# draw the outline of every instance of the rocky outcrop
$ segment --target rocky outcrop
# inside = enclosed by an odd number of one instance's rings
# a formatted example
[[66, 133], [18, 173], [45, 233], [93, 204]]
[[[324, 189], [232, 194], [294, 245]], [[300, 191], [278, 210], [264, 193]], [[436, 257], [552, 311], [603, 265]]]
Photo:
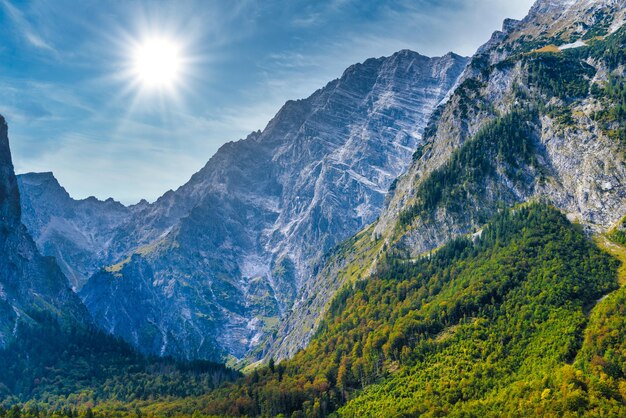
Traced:
[[4, 118], [0, 116], [0, 220], [2, 227], [7, 229], [19, 224], [21, 213], [19, 198], [19, 191], [17, 185], [12, 162], [8, 139], [8, 127]]
[[[19, 183], [27, 197], [21, 206], [27, 223], [43, 252], [57, 257], [77, 289], [91, 273], [95, 273], [79, 294], [102, 327], [150, 353], [202, 358], [287, 357], [305, 345], [330, 298], [344, 282], [366, 278], [389, 249], [415, 258], [452, 238], [479, 229], [486, 219], [504, 207], [536, 199], [549, 201], [591, 230], [606, 230], [626, 212], [622, 144], [614, 139], [620, 124], [602, 119], [603, 112], [611, 107], [611, 99], [597, 93], [611, 77], [624, 77], [624, 64], [609, 63], [607, 55], [576, 52], [593, 42], [595, 48], [622, 29], [626, 7], [624, 0], [539, 0], [522, 21], [508, 20], [469, 62], [453, 54], [433, 59], [408, 51], [356, 65], [307, 99], [288, 102], [264, 130], [250, 134], [246, 139], [224, 145], [208, 164], [177, 191], [170, 191], [152, 204], [144, 202], [128, 209], [112, 201], [73, 201], [50, 175], [26, 175]], [[485, 132], [514, 113], [531, 153], [506, 154]], [[438, 197], [426, 206], [424, 189], [438, 172], [450, 189], [434, 192]], [[329, 254], [330, 249], [375, 220], [371, 228]], [[20, 208], [2, 205], [2, 216], [13, 220]], [[485, 157], [463, 158], [479, 142]], [[15, 187], [7, 183], [0, 191], [15, 194]], [[482, 175], [457, 176], [453, 169]]]
[[[581, 81], [588, 87], [582, 94], [559, 96], [532, 82], [531, 67], [545, 56], [550, 56], [550, 49], [545, 52], [541, 48], [552, 44], [553, 38], [549, 36], [555, 28], [578, 28], [575, 36], [585, 38], [588, 33], [604, 33], [606, 37], [621, 27], [626, 19], [624, 12], [625, 1], [596, 1], [540, 0], [535, 4], [526, 19], [512, 26], [513, 32], [500, 32], [493, 37], [502, 39], [497, 43], [491, 41], [477, 52], [461, 79], [465, 82], [435, 120], [431, 121], [434, 130], [423, 151], [423, 157], [416, 161], [399, 180], [394, 195], [376, 227], [376, 233], [381, 234], [393, 228], [397, 222], [399, 214], [411, 204], [422, 181], [432, 172], [447, 162], [454, 152], [489, 122], [522, 106], [541, 107], [547, 103], [551, 110], [542, 109], [540, 118], [535, 121], [537, 148], [543, 166], [541, 183], [516, 197], [517, 202], [527, 200], [534, 196], [548, 197], [571, 216], [602, 228], [612, 225], [625, 211], [614, 206], [607, 212], [601, 208], [607, 204], [622, 206], [622, 193], [617, 187], [604, 191], [601, 198], [595, 192], [601, 190], [595, 185], [610, 181], [605, 178], [609, 171], [604, 171], [607, 164], [617, 177], [622, 175], [620, 144], [611, 139], [593, 118], [601, 105], [591, 94], [591, 85], [600, 82], [593, 76], [616, 71], [601, 60], [592, 61], [574, 56], [563, 62], [538, 63], [538, 65], [554, 65], [555, 72], [544, 76], [565, 80], [568, 76]], [[439, 245], [450, 237], [447, 233], [438, 233], [439, 238], [424, 246], [417, 245], [421, 238], [412, 239], [415, 252], [426, 251]], [[573, 116], [565, 123], [555, 119], [558, 108]], [[565, 74], [566, 65], [589, 69], [575, 74]], [[492, 51], [508, 51], [500, 60], [496, 59]], [[486, 51], [490, 51], [491, 61], [485, 61]], [[538, 51], [534, 55], [528, 56], [526, 50]], [[419, 235], [424, 233], [417, 230], [409, 234]], [[597, 198], [589, 201], [589, 192]], [[538, 39], [531, 34], [544, 34]], [[590, 15], [603, 17], [590, 19]], [[623, 182], [612, 179], [615, 184]]]

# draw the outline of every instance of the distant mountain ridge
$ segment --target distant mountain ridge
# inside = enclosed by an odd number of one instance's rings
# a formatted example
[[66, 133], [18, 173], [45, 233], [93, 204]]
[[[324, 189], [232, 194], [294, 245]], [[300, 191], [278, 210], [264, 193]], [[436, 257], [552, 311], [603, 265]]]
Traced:
[[[99, 330], [86, 308], [72, 289], [53, 257], [42, 256], [21, 220], [20, 195], [10, 153], [7, 122], [0, 114], [0, 405], [0, 416], [5, 416], [7, 406], [29, 401], [51, 403], [67, 402], [68, 395], [77, 396], [83, 402], [93, 403], [111, 399], [131, 398], [135, 396], [137, 388], [153, 397], [171, 396], [174, 392], [182, 396], [205, 393], [223, 382], [236, 379], [240, 374], [219, 364], [205, 362], [183, 363], [168, 359], [146, 358], [126, 343]], [[49, 172], [31, 177], [38, 185], [53, 182], [60, 188]], [[98, 205], [94, 198], [79, 202], [79, 211], [85, 209], [80, 203]], [[108, 201], [102, 204], [122, 207], [119, 203]]]
[[[326, 251], [376, 219], [393, 180], [407, 168], [431, 112], [445, 98], [467, 63], [467, 59], [451, 53], [441, 58], [428, 58], [406, 49], [386, 58], [372, 59], [348, 68], [340, 79], [334, 80], [307, 99], [287, 102], [264, 131], [252, 133], [244, 140], [224, 145], [192, 179], [177, 190], [166, 193], [152, 205], [144, 203], [125, 209], [112, 202], [69, 201], [56, 181], [38, 182], [35, 174], [20, 176], [26, 219], [44, 253], [58, 256], [93, 316], [105, 330], [121, 336], [146, 352], [186, 357], [221, 358], [230, 355], [240, 358], [275, 328], [278, 320], [287, 313], [317, 262]], [[96, 273], [85, 285], [86, 273]], [[76, 232], [63, 235], [63, 229]]]
[[17, 176], [19, 188], [23, 191], [22, 202], [23, 218], [28, 230], [32, 231], [35, 241], [42, 252], [55, 258], [74, 289], [78, 290], [84, 283], [85, 279], [101, 267], [102, 260], [107, 258], [106, 253], [116, 229], [129, 219], [133, 210], [112, 199], [101, 201], [93, 197], [77, 201], [71, 198], [69, 194], [58, 182], [52, 173], [28, 173]]

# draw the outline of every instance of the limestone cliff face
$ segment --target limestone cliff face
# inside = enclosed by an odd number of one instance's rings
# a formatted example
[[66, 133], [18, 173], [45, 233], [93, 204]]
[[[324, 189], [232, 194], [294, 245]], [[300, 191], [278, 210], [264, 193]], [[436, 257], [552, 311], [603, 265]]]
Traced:
[[[306, 345], [334, 292], [347, 282], [367, 278], [387, 251], [404, 254], [409, 260], [434, 249], [455, 236], [477, 232], [488, 219], [503, 208], [533, 200], [548, 201], [591, 230], [606, 230], [626, 213], [626, 175], [621, 138], [625, 136], [612, 83], [623, 83], [625, 0], [539, 0], [523, 21], [508, 20], [469, 62], [453, 54], [431, 59], [407, 50], [350, 67], [343, 75], [306, 99], [288, 102], [264, 130], [250, 134], [246, 139], [226, 144], [189, 182], [151, 204], [144, 202], [128, 209], [99, 201], [96, 212], [109, 215], [101, 226], [74, 211], [69, 216], [43, 207], [32, 179], [22, 184], [30, 197], [22, 208], [41, 248], [50, 255], [75, 254], [64, 261], [67, 271], [77, 272], [78, 284], [94, 273], [79, 293], [100, 325], [147, 352], [191, 358], [286, 358]], [[46, 232], [66, 230], [70, 222], [77, 232], [63, 236]], [[371, 226], [340, 246], [335, 246], [373, 222]], [[66, 200], [68, 207], [78, 207], [76, 201]]]
[[[347, 69], [343, 75], [306, 99], [287, 102], [264, 130], [250, 134], [246, 139], [224, 145], [188, 183], [163, 195], [156, 203], [124, 208], [114, 202], [75, 201], [48, 175], [24, 175], [20, 183], [27, 196], [22, 207], [38, 244], [45, 253], [58, 258], [92, 314], [103, 328], [126, 339], [146, 352], [184, 357], [222, 358], [230, 355], [241, 358], [277, 327], [277, 322], [287, 313], [324, 253], [377, 218], [393, 180], [407, 168], [430, 115], [456, 82], [468, 60], [452, 53], [440, 58], [428, 58], [406, 49], [386, 58], [370, 59]], [[88, 274], [95, 275], [81, 288]]]
[[[379, 234], [395, 225], [399, 214], [413, 201], [423, 179], [448, 161], [451, 155], [466, 141], [472, 138], [487, 123], [522, 106], [541, 108], [537, 119], [532, 121], [539, 160], [542, 168], [542, 181], [523, 191], [511, 189], [513, 201], [523, 201], [535, 196], [547, 197], [571, 216], [598, 227], [606, 228], [616, 222], [623, 214], [622, 205], [623, 190], [616, 185], [622, 184], [623, 168], [620, 143], [609, 138], [608, 130], [593, 119], [598, 110], [607, 104], [592, 95], [592, 88], [601, 88], [611, 74], [623, 78], [623, 67], [613, 65], [605, 60], [589, 57], [584, 51], [591, 34], [602, 33], [604, 37], [616, 32], [624, 23], [624, 1], [542, 1], [537, 2], [523, 21], [508, 26], [509, 32], [499, 32], [495, 38], [501, 38], [498, 43], [491, 42], [477, 52], [462, 78], [464, 82], [432, 123], [433, 131], [419, 158], [399, 180], [397, 188], [376, 229]], [[435, 225], [430, 232], [418, 231], [409, 234], [425, 236], [413, 240], [413, 252], [424, 252], [441, 244], [454, 230], [454, 226], [441, 230]], [[582, 91], [573, 94], [551, 91], [543, 85], [559, 81], [566, 83], [582, 82]], [[568, 45], [555, 55], [560, 60], [553, 60], [550, 46]], [[554, 71], [542, 72], [542, 82], [533, 71], [538, 67], [549, 68]], [[494, 59], [493, 51], [504, 51], [501, 60]], [[503, 187], [510, 187], [512, 183], [500, 178]], [[422, 245], [427, 236], [432, 236], [432, 242]], [[564, 111], [568, 115], [566, 123], [562, 116]], [[484, 60], [489, 51], [492, 60]], [[573, 32], [562, 32], [569, 27]]]
[[4, 347], [18, 337], [21, 326], [37, 320], [37, 314], [44, 313], [61, 321], [70, 321], [76, 323], [90, 323], [89, 314], [68, 284], [67, 280], [52, 258], [42, 256], [21, 221], [19, 192], [11, 158], [8, 137], [8, 128], [5, 120], [0, 115], [0, 348]]

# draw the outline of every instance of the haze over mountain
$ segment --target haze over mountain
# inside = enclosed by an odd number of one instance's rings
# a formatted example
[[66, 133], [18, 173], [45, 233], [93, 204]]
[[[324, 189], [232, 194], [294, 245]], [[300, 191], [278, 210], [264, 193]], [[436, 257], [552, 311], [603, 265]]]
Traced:
[[18, 184], [23, 193], [22, 202], [23, 219], [41, 251], [47, 255], [54, 256], [75, 290], [80, 289], [88, 277], [100, 268], [104, 260], [108, 260], [107, 249], [110, 245], [117, 228], [128, 221], [134, 207], [128, 208], [121, 204], [110, 199], [104, 202], [92, 197], [78, 201], [73, 200], [68, 193], [58, 182], [51, 171], [46, 173], [31, 173], [17, 176]]

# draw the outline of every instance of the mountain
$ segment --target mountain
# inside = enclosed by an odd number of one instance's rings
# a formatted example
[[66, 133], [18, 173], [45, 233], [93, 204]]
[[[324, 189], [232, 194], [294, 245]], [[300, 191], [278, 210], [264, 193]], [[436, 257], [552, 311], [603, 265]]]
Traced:
[[22, 328], [38, 323], [38, 317], [42, 314], [48, 315], [64, 324], [73, 322], [82, 323], [91, 323], [89, 314], [77, 296], [70, 288], [66, 278], [56, 264], [53, 258], [42, 256], [21, 220], [20, 194], [12, 163], [8, 137], [8, 127], [4, 118], [0, 115], [0, 348], [4, 348], [16, 340]]
[[508, 31], [494, 35], [494, 39], [503, 39], [498, 43], [490, 42], [477, 52], [453, 97], [432, 122], [424, 146], [418, 149], [416, 161], [399, 180], [395, 193], [376, 228], [379, 233], [399, 224], [404, 230], [395, 236], [415, 254], [430, 250], [456, 234], [469, 232], [494, 214], [498, 207], [539, 198], [547, 200], [579, 222], [596, 231], [606, 230], [617, 222], [626, 211], [625, 171], [623, 160], [624, 132], [618, 121], [622, 108], [620, 87], [623, 80], [625, 1], [537, 1], [524, 21], [504, 25]]
[[197, 408], [208, 414], [319, 416], [415, 416], [419, 415], [488, 416], [623, 416], [626, 408], [623, 309], [625, 276], [607, 251], [625, 263], [626, 197], [625, 191], [626, 39], [625, 1], [538, 1], [523, 21], [508, 21], [472, 59], [455, 90], [435, 112], [406, 172], [398, 180], [378, 220], [327, 254], [325, 265], [305, 284], [297, 304], [259, 354], [266, 364], [237, 385], [163, 409], [185, 414]]
[[[98, 330], [84, 305], [70, 287], [67, 280], [53, 258], [42, 256], [21, 220], [20, 193], [11, 158], [6, 120], [0, 115], [0, 365], [0, 405], [31, 401], [43, 401], [50, 405], [76, 403], [78, 393], [81, 402], [95, 403], [103, 400], [174, 396], [198, 396], [226, 381], [240, 377], [238, 373], [221, 365], [207, 362], [183, 363], [167, 359], [146, 358], [126, 343]], [[35, 180], [43, 190], [53, 177], [46, 175], [32, 177], [28, 187], [35, 187]], [[89, 199], [83, 204], [99, 206]], [[0, 416], [7, 411], [0, 406]]]
[[[626, 412], [626, 268], [625, 121], [626, 111], [626, 1], [539, 0], [522, 22], [508, 21], [472, 59], [456, 88], [435, 111], [405, 173], [393, 183], [379, 218], [323, 256], [323, 264], [303, 283], [298, 301], [279, 328], [254, 355], [265, 356], [267, 362], [238, 381], [204, 393], [160, 398], [133, 396], [105, 399], [94, 412], [99, 415], [216, 416], [624, 416]], [[151, 283], [156, 267], [149, 254], [187, 245], [163, 239], [156, 248], [148, 248], [89, 280], [115, 282], [120, 297], [135, 289], [128, 277], [142, 277], [140, 292], [160, 300]], [[180, 237], [206, 228], [205, 210], [180, 219]], [[21, 411], [47, 417], [49, 411], [17, 407], [1, 416], [19, 416]], [[238, 218], [222, 218], [226, 224], [212, 224], [216, 231], [234, 228]], [[61, 411], [62, 416], [94, 414], [79, 402], [79, 410]], [[154, 302], [146, 298], [134, 306], [141, 313]], [[93, 391], [113, 386], [94, 384]], [[211, 210], [232, 210], [219, 205]], [[202, 241], [214, 237], [197, 234]]]
[[52, 173], [29, 173], [16, 176], [22, 197], [21, 204], [23, 220], [42, 253], [54, 257], [75, 290], [80, 289], [88, 277], [100, 268], [104, 260], [111, 262], [108, 250], [116, 229], [129, 219], [132, 213], [132, 207], [128, 208], [112, 199], [100, 201], [93, 197], [82, 200], [74, 200], [59, 183]]
[[538, 1], [522, 21], [508, 21], [473, 57], [446, 103], [436, 110], [406, 172], [395, 183], [393, 192], [376, 223], [333, 253], [324, 268], [307, 282], [300, 301], [257, 357], [286, 359], [307, 345], [332, 297], [346, 283], [365, 278], [376, 271], [378, 261], [391, 251], [403, 253], [412, 259], [439, 247], [454, 237], [475, 232], [501, 209], [523, 202], [537, 200], [549, 202], [592, 231], [605, 231], [614, 226], [626, 212], [626, 168], [623, 161], [626, 132], [620, 122], [623, 118], [625, 1]]
[[[145, 352], [187, 358], [241, 358], [276, 327], [278, 320], [289, 311], [296, 297], [322, 256], [331, 248], [377, 218], [393, 180], [406, 169], [415, 148], [421, 143], [422, 133], [430, 114], [454, 86], [468, 59], [452, 54], [432, 59], [404, 49], [388, 58], [371, 59], [348, 68], [343, 75], [306, 99], [287, 102], [264, 130], [250, 134], [246, 139], [224, 145], [190, 181], [177, 190], [166, 193], [154, 203], [124, 209], [114, 202], [73, 201], [49, 175], [25, 175], [20, 182], [25, 194], [24, 213], [42, 251], [61, 258], [91, 314], [106, 331], [124, 338]], [[80, 279], [90, 272], [94, 274], [82, 288]]]

